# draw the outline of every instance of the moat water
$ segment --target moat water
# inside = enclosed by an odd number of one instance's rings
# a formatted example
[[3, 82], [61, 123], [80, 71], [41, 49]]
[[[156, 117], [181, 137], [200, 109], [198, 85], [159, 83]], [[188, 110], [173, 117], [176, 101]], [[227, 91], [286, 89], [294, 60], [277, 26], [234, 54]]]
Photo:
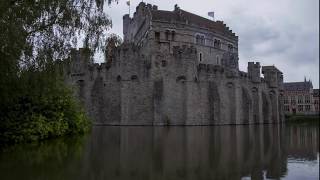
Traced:
[[187, 179], [191, 180], [212, 179], [222, 180], [227, 179], [234, 180], [241, 179], [245, 180], [250, 179], [258, 180], [265, 179], [319, 180], [319, 126], [290, 126], [260, 125], [258, 126], [221, 126], [167, 127], [139, 127], [95, 126], [90, 134], [85, 136], [56, 139], [34, 144], [18, 145], [11, 149], [0, 153], [0, 179], [48, 180], [67, 179], [86, 180], [91, 179], [100, 180], [120, 180], [157, 180], [163, 179], [170, 180]]

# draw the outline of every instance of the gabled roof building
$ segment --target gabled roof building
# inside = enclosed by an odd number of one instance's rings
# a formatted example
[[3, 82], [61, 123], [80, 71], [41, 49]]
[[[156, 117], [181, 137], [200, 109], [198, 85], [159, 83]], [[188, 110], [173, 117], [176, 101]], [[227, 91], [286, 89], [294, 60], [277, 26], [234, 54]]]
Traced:
[[315, 105], [312, 82], [309, 80], [308, 82], [305, 78], [305, 80], [301, 82], [287, 82], [283, 84], [284, 88], [284, 110], [286, 114], [313, 114], [316, 112]]

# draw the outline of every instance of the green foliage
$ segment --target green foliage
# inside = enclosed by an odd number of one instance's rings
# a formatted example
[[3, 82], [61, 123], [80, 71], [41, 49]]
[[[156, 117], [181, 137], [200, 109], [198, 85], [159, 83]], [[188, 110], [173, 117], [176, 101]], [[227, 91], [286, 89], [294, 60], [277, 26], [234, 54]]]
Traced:
[[31, 0], [10, 0], [6, 1], [0, 1], [0, 99], [3, 104], [9, 103], [16, 94], [16, 87], [20, 85], [20, 79], [18, 76], [22, 70], [27, 69], [42, 70], [46, 68], [47, 63], [51, 63], [58, 59], [64, 59], [69, 56], [71, 48], [76, 47], [79, 38], [84, 40], [83, 44], [86, 48], [90, 48], [94, 51], [104, 47], [107, 36], [107, 30], [111, 27], [112, 22], [105, 13], [103, 9], [105, 1], [109, 4], [113, 2], [117, 2], [117, 0]]
[[318, 114], [314, 114], [316, 115], [290, 115], [286, 116], [286, 123], [292, 125], [317, 125], [317, 126], [319, 125], [320, 117]]
[[81, 133], [88, 131], [90, 126], [87, 118], [79, 103], [75, 99], [71, 90], [63, 82], [57, 60], [68, 58], [72, 47], [77, 47], [77, 41], [81, 36], [84, 40], [84, 47], [89, 48], [94, 51], [103, 48], [106, 42], [107, 30], [111, 27], [112, 23], [104, 11], [104, 3], [109, 4], [118, 0], [36, 0], [32, 1], [28, 0], [12, 0], [8, 1], [0, 1], [0, 143], [4, 143], [28, 141], [32, 141], [61, 136], [66, 134]]
[[0, 113], [1, 117], [0, 128], [0, 143], [6, 143], [28, 141], [35, 141], [60, 136], [68, 134], [83, 133], [88, 131], [90, 127], [90, 123], [81, 107], [79, 102], [76, 101], [71, 90], [63, 84], [63, 80], [58, 78], [59, 75], [51, 75], [51, 77], [56, 77], [55, 81], [47, 77], [48, 72], [26, 72], [22, 77], [29, 79], [32, 77], [38, 80], [37, 83], [41, 86], [34, 86], [35, 80], [21, 80], [21, 82], [28, 82], [24, 90], [16, 100], [2, 108]]

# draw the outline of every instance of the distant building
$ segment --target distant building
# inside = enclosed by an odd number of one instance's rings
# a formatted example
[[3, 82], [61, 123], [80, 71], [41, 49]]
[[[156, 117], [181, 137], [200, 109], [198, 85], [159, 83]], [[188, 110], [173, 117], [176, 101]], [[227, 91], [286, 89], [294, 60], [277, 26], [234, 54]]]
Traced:
[[313, 92], [314, 108], [315, 113], [320, 114], [319, 101], [320, 97], [319, 99], [319, 93], [320, 95], [319, 89], [314, 89]]
[[[306, 79], [302, 82], [294, 82], [284, 83], [284, 110], [285, 114], [314, 114], [315, 112], [314, 100], [313, 97], [314, 97], [313, 90], [313, 86], [311, 81], [306, 81]], [[318, 105], [319, 103], [319, 98], [318, 100]]]

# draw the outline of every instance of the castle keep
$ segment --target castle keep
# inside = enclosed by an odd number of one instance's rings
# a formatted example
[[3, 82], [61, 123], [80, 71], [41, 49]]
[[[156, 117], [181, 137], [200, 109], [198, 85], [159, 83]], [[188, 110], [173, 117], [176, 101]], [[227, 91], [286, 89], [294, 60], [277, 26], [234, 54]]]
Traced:
[[[257, 62], [248, 62], [248, 73], [239, 70], [238, 60], [238, 37], [221, 21], [213, 21], [185, 11], [176, 6], [173, 11], [166, 11], [160, 10], [155, 6], [141, 2], [137, 7], [132, 19], [128, 14], [123, 16], [123, 43], [119, 46], [110, 50], [106, 59], [106, 63], [99, 64], [93, 63], [85, 49], [74, 50], [71, 57], [66, 66], [66, 75], [68, 83], [78, 86], [78, 94], [90, 117], [94, 120], [94, 124], [115, 125], [207, 125], [230, 124], [277, 123], [283, 121], [282, 94], [283, 78], [282, 73], [275, 66], [262, 66]], [[261, 72], [265, 77], [261, 78]]]

